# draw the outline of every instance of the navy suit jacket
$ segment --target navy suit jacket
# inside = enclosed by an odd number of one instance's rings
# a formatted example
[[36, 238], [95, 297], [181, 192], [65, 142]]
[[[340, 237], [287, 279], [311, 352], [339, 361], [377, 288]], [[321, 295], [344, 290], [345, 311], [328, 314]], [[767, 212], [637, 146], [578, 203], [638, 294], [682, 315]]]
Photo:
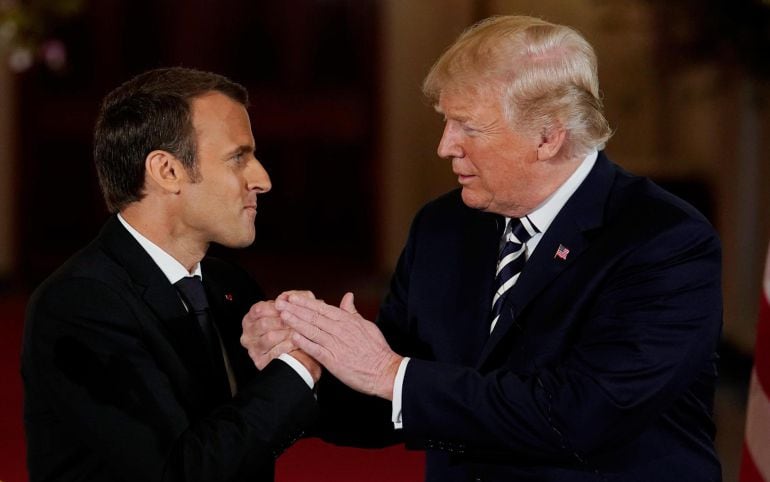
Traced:
[[29, 304], [23, 341], [22, 370], [25, 393], [25, 420], [31, 481], [272, 481], [274, 460], [315, 418], [317, 407], [311, 391], [298, 375], [284, 363], [276, 360], [259, 373], [239, 343], [242, 316], [262, 295], [255, 283], [242, 271], [219, 260], [207, 258], [202, 261], [203, 280], [215, 322], [225, 345], [238, 385], [238, 394], [232, 398], [223, 373], [215, 373], [195, 320], [187, 313], [173, 286], [150, 257], [114, 216], [107, 222], [97, 239], [58, 270], [36, 290]]
[[[417, 215], [377, 322], [396, 353], [413, 357], [406, 370], [403, 388], [403, 437], [409, 445], [427, 448], [427, 480], [434, 482], [471, 481], [718, 481], [721, 470], [713, 446], [712, 402], [716, 377], [716, 349], [721, 327], [720, 244], [712, 227], [694, 208], [645, 179], [628, 174], [600, 154], [595, 166], [544, 234], [505, 301], [503, 313], [491, 336], [489, 332], [494, 273], [504, 218], [465, 207], [458, 189], [428, 204]], [[560, 245], [569, 251], [564, 258], [555, 255]]]

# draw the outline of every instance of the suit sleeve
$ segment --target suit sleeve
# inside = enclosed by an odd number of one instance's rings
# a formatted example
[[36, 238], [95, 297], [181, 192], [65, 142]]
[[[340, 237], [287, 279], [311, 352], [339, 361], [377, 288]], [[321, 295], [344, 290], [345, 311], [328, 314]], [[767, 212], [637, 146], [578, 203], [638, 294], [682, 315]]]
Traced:
[[[524, 456], [530, 460], [575, 461], [632, 439], [655, 420], [702, 377], [716, 376], [708, 373], [721, 326], [720, 247], [713, 230], [704, 221], [691, 219], [664, 228], [639, 244], [612, 267], [592, 297], [570, 347], [559, 361], [528, 374], [518, 373], [503, 365], [485, 374], [468, 367], [413, 358], [406, 371], [403, 393], [403, 416], [405, 437], [425, 442], [429, 448], [449, 448], [459, 453], [505, 458]], [[379, 321], [393, 338], [410, 337], [406, 308], [415, 239], [410, 239], [393, 282], [392, 293]]]
[[[392, 403], [374, 396], [366, 395], [350, 389], [326, 371], [317, 384], [319, 405], [321, 409], [321, 415], [316, 434], [326, 441], [339, 445], [372, 448], [377, 448], [404, 442], [403, 431], [394, 429], [392, 418]], [[410, 243], [401, 255], [398, 263], [399, 267], [393, 277], [388, 297], [382, 305], [378, 317], [377, 324], [393, 350], [400, 354], [409, 353], [415, 355], [414, 345], [408, 336], [406, 302], [408, 287], [408, 266], [411, 262], [412, 251]], [[422, 215], [422, 210], [413, 222], [411, 230], [413, 232]], [[423, 350], [419, 354], [426, 354]]]
[[69, 427], [66, 433], [79, 434], [77, 443], [83, 442], [127, 481], [224, 481], [238, 478], [270, 462], [298, 437], [315, 416], [316, 406], [311, 392], [298, 375], [282, 362], [275, 361], [239, 390], [237, 397], [200, 418], [192, 420], [179, 399], [180, 395], [159, 367], [130, 303], [118, 292], [101, 282], [85, 278], [67, 278], [49, 286], [32, 304], [28, 313], [28, 331], [25, 335], [24, 372], [27, 388], [37, 397], [46, 397], [55, 412], [55, 420]]

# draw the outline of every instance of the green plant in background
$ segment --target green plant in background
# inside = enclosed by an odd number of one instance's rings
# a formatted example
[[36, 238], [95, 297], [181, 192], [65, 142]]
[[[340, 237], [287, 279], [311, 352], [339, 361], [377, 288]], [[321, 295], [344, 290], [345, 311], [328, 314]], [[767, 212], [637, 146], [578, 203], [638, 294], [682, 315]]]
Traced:
[[55, 36], [54, 30], [57, 25], [79, 14], [84, 8], [85, 0], [0, 0], [0, 56], [7, 61], [9, 68], [15, 72], [22, 72], [29, 69], [36, 63], [42, 64], [52, 71], [62, 71], [67, 65], [67, 48], [63, 41]]

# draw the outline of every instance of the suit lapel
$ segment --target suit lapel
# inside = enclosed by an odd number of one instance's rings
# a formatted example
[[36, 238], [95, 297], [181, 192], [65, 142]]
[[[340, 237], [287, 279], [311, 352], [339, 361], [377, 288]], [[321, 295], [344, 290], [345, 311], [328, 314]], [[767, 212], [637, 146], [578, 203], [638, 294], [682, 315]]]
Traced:
[[232, 369], [238, 384], [247, 383], [256, 373], [256, 369], [246, 350], [241, 346], [240, 341], [242, 330], [242, 318], [252, 304], [260, 300], [264, 299], [264, 295], [255, 283], [244, 273], [234, 269], [226, 263], [216, 259], [207, 257], [202, 260], [203, 282], [209, 302], [212, 315], [219, 331]]
[[107, 254], [123, 267], [128, 274], [138, 294], [159, 322], [155, 328], [159, 329], [187, 368], [186, 373], [175, 373], [174, 382], [182, 384], [184, 393], [190, 393], [193, 386], [193, 380], [188, 374], [196, 378], [210, 372], [210, 364], [200, 354], [205, 352], [202, 336], [193, 323], [197, 323], [187, 312], [175, 289], [154, 261], [122, 225], [115, 215], [105, 225], [100, 235], [99, 239]]
[[237, 382], [242, 383], [251, 375], [251, 362], [244, 363], [244, 356], [246, 352], [240, 344], [241, 328], [240, 320], [241, 316], [238, 312], [237, 308], [243, 300], [235, 299], [241, 294], [228, 285], [228, 280], [217, 279], [211, 270], [206, 269], [204, 264], [204, 284], [209, 302], [212, 316], [220, 335], [224, 348]]
[[[616, 170], [603, 153], [600, 153], [595, 165], [586, 178], [560, 211], [526, 263], [519, 278], [505, 299], [500, 319], [483, 348], [477, 367], [480, 367], [515, 323], [519, 315], [533, 299], [566, 269], [577, 261], [582, 253], [590, 244], [588, 232], [602, 225], [607, 198], [615, 177]], [[569, 250], [566, 256], [562, 257], [556, 255], [560, 246]]]
[[473, 224], [466, 225], [463, 235], [461, 252], [465, 253], [459, 261], [461, 276], [459, 280], [460, 286], [458, 292], [467, 300], [469, 309], [466, 313], [456, 313], [446, 319], [456, 319], [460, 321], [453, 329], [453, 336], [462, 341], [464, 355], [461, 362], [471, 365], [476, 361], [489, 337], [489, 317], [492, 301], [495, 268], [500, 237], [505, 226], [505, 222], [502, 216], [484, 213], [479, 216], [474, 212]]

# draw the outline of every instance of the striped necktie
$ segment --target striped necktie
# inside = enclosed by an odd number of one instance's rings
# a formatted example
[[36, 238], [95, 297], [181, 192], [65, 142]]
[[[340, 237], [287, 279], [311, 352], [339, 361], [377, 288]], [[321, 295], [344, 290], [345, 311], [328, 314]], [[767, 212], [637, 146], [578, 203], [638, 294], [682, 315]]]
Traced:
[[495, 290], [492, 305], [492, 320], [490, 332], [493, 330], [500, 316], [505, 297], [518, 278], [526, 260], [525, 253], [526, 247], [525, 243], [539, 231], [526, 215], [524, 218], [512, 218], [506, 230], [506, 241], [499, 255], [495, 280]]

